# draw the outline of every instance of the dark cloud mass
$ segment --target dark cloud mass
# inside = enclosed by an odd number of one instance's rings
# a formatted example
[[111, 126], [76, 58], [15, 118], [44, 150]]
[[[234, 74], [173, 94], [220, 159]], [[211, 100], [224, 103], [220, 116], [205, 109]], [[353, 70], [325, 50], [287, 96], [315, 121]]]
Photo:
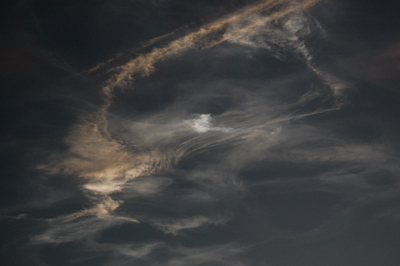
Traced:
[[400, 36], [399, 5], [391, 1], [282, 0], [194, 1], [169, 0], [71, 1], [22, 0], [7, 2], [1, 12], [2, 36], [0, 41], [1, 123], [0, 246], [1, 265], [61, 266], [66, 265], [159, 265], [172, 266], [201, 265], [268, 266], [305, 265], [332, 266], [397, 266], [400, 262], [400, 206], [399, 167], [400, 99], [399, 76]]

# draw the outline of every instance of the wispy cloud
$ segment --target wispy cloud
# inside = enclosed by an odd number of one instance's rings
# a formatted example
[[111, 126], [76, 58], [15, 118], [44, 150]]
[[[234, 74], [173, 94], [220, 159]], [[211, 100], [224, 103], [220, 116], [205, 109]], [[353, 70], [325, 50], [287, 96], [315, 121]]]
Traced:
[[203, 216], [194, 216], [196, 217], [192, 217], [178, 220], [169, 222], [155, 221], [155, 226], [159, 228], [163, 231], [167, 233], [175, 235], [177, 234], [182, 230], [189, 229], [193, 229], [201, 226], [213, 224], [220, 225], [227, 221], [224, 219], [215, 219]]
[[[155, 70], [154, 64], [160, 60], [167, 57], [176, 55], [189, 49], [197, 47], [204, 48], [208, 48], [217, 45], [224, 41], [233, 40], [245, 32], [252, 31], [265, 27], [265, 23], [279, 19], [293, 12], [307, 8], [319, 2], [319, 0], [308, 0], [297, 2], [292, 2], [285, 0], [266, 0], [243, 8], [236, 12], [201, 27], [200, 29], [174, 41], [162, 48], [155, 48], [152, 52], [141, 55], [122, 66], [118, 67], [116, 75], [107, 81], [107, 85], [103, 89], [105, 95], [111, 96], [113, 88], [124, 86], [132, 79], [134, 74], [139, 74], [143, 76], [147, 76]], [[219, 37], [214, 35], [227, 29], [233, 22], [240, 26], [233, 30], [231, 29], [228, 34]], [[263, 16], [261, 21], [252, 19], [256, 16], [265, 12], [267, 14]], [[278, 11], [268, 14], [269, 11], [278, 6]]]
[[[123, 146], [111, 136], [107, 129], [108, 123], [106, 111], [111, 102], [113, 88], [123, 86], [136, 74], [147, 76], [154, 70], [154, 64], [162, 59], [179, 54], [188, 49], [196, 47], [206, 48], [214, 46], [224, 41], [233, 40], [245, 32], [261, 28], [269, 21], [279, 19], [291, 13], [314, 5], [317, 1], [308, 1], [292, 2], [275, 0], [277, 1], [262, 1], [244, 8], [234, 13], [212, 22], [189, 34], [168, 44], [162, 48], [155, 48], [149, 53], [140, 55], [126, 64], [117, 68], [117, 74], [109, 79], [103, 89], [105, 97], [105, 106], [99, 113], [83, 118], [81, 123], [74, 127], [66, 141], [70, 148], [67, 154], [54, 155], [50, 163], [39, 167], [51, 174], [61, 173], [78, 175], [88, 181], [81, 187], [89, 193], [104, 195], [109, 195], [114, 192], [121, 190], [128, 181], [143, 175], [150, 175], [160, 169], [166, 168], [179, 158], [184, 150], [173, 151], [153, 149], [131, 153], [125, 150]], [[232, 129], [227, 127], [211, 127], [211, 117], [204, 113], [196, 119], [186, 121], [196, 132], [218, 131], [228, 133]], [[222, 30], [230, 33], [216, 38], [215, 34]], [[100, 217], [103, 211], [94, 206], [92, 210], [97, 210]], [[255, 16], [264, 18], [262, 22], [255, 20]], [[278, 11], [269, 12], [271, 9], [278, 7]], [[234, 30], [231, 26], [233, 23], [238, 26]], [[108, 213], [112, 212], [111, 208]], [[104, 206], [108, 205], [104, 202]]]
[[[80, 123], [73, 127], [65, 141], [70, 146], [67, 153], [53, 155], [47, 164], [38, 167], [52, 175], [60, 174], [78, 176], [82, 181], [81, 187], [91, 204], [79, 212], [47, 221], [50, 229], [32, 238], [33, 243], [62, 243], [78, 240], [96, 245], [96, 238], [103, 230], [128, 222], [146, 222], [164, 235], [181, 236], [207, 226], [221, 226], [234, 217], [235, 209], [250, 188], [238, 178], [238, 174], [254, 162], [282, 162], [304, 166], [310, 164], [365, 164], [379, 158], [387, 158], [388, 150], [384, 145], [361, 145], [328, 133], [319, 125], [309, 125], [298, 121], [317, 118], [342, 107], [347, 83], [320, 68], [314, 61], [313, 54], [306, 40], [310, 34], [324, 34], [322, 27], [313, 19], [302, 11], [320, 1], [275, 1], [258, 2], [206, 25], [160, 48], [156, 48], [131, 60], [126, 64], [113, 68], [114, 74], [103, 85], [104, 104], [98, 111], [82, 117]], [[236, 84], [234, 88], [215, 85], [219, 91], [210, 92], [205, 98], [221, 94], [236, 99], [235, 104], [222, 113], [214, 114], [203, 112], [194, 114], [187, 111], [200, 92], [194, 92], [184, 99], [177, 100], [161, 111], [154, 111], [131, 120], [107, 113], [113, 102], [115, 88], [123, 88], [137, 76], [147, 77], [153, 73], [158, 62], [194, 49], [216, 48], [222, 41], [248, 48], [264, 49], [274, 56], [283, 59], [282, 55], [289, 53], [303, 63], [303, 72], [272, 78], [266, 84], [256, 80]], [[216, 248], [191, 249], [182, 247], [166, 247], [162, 242], [137, 246], [104, 244], [103, 248], [119, 254], [113, 257], [122, 265], [141, 260], [151, 261], [151, 253], [160, 248], [167, 249], [172, 258], [165, 260], [165, 265], [200, 265], [210, 263], [225, 265], [232, 265], [230, 258], [241, 251], [228, 245]], [[349, 183], [335, 173], [324, 173], [314, 176], [314, 181], [319, 183], [318, 190], [324, 190], [324, 184], [337, 182], [346, 187]], [[289, 187], [301, 181], [293, 177], [277, 181], [272, 178], [259, 185], [274, 187], [284, 184]], [[300, 76], [306, 74], [312, 77], [306, 88], [298, 89]], [[176, 209], [185, 210], [179, 217], [171, 216], [171, 201]], [[313, 231], [315, 235], [331, 225], [324, 221]], [[216, 79], [202, 82], [207, 85], [227, 82]], [[166, 214], [157, 213], [145, 204], [163, 210]], [[194, 166], [185, 167], [185, 159], [191, 159]], [[129, 205], [137, 202], [139, 207], [130, 212]], [[179, 189], [180, 185], [197, 187], [191, 190]], [[188, 194], [170, 195], [170, 189]], [[290, 95], [290, 100], [283, 100], [282, 94]], [[190, 208], [200, 210], [194, 215]], [[325, 143], [320, 148], [317, 143]]]
[[201, 133], [204, 133], [210, 131], [215, 131], [228, 132], [232, 130], [231, 128], [218, 127], [214, 127], [212, 124], [212, 118], [210, 114], [201, 114], [197, 118], [190, 120], [186, 120], [185, 122], [192, 127], [194, 131]]

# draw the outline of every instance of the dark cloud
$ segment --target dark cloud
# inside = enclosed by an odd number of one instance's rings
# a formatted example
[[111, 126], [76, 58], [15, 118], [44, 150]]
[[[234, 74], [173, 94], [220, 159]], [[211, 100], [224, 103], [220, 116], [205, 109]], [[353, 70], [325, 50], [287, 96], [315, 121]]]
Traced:
[[374, 3], [357, 1], [270, 0], [262, 1], [167, 1], [129, 1], [73, 2], [29, 1], [7, 6], [12, 14], [29, 14], [25, 19], [6, 17], [2, 23], [9, 23], [2, 54], [5, 59], [0, 68], [0, 74], [4, 78], [2, 146], [0, 152], [4, 160], [0, 216], [2, 229], [0, 254], [7, 265], [288, 265], [397, 265], [399, 211], [398, 96], [397, 81], [399, 46], [395, 12], [385, 3], [378, 9]]

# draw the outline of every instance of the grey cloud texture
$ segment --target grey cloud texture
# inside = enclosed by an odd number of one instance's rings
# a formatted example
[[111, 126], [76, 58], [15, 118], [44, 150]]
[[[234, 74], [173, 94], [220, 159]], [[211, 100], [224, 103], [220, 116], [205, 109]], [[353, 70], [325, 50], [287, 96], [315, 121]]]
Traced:
[[[209, 38], [209, 35], [234, 23], [243, 25], [240, 27], [229, 31], [230, 35], [239, 35], [245, 31], [255, 31], [260, 29], [269, 21], [279, 19], [292, 12], [307, 8], [318, 1], [302, 1], [298, 3], [288, 3], [284, 1], [263, 1], [244, 8], [234, 13], [209, 24], [194, 32], [182, 38], [172, 42], [163, 48], [155, 48], [152, 52], [139, 56], [118, 69], [118, 74], [108, 81], [103, 89], [106, 99], [106, 105], [100, 114], [94, 114], [90, 117], [82, 118], [82, 122], [72, 129], [70, 136], [66, 141], [70, 148], [69, 154], [52, 156], [56, 158], [53, 163], [38, 167], [53, 174], [60, 173], [75, 174], [89, 181], [82, 187], [89, 192], [107, 195], [122, 189], [126, 182], [139, 176], [152, 174], [159, 169], [167, 168], [182, 155], [185, 149], [171, 150], [161, 150], [150, 148], [150, 151], [137, 152], [133, 154], [123, 150], [122, 146], [109, 134], [107, 128], [108, 122], [105, 111], [111, 103], [113, 87], [124, 85], [136, 72], [147, 76], [153, 71], [155, 63], [164, 58], [178, 54], [185, 50], [198, 45]], [[211, 127], [208, 115], [202, 113], [198, 119], [194, 119], [189, 123], [197, 132], [202, 133], [208, 131], [220, 131], [226, 133], [232, 129], [221, 127]], [[254, 15], [278, 6], [280, 7], [279, 11], [267, 15], [260, 21], [254, 20]], [[182, 135], [179, 124], [176, 128], [167, 128], [161, 131], [159, 138], [164, 138], [163, 134]], [[233, 37], [226, 36], [217, 41], [212, 40], [206, 47], [212, 47], [223, 41], [232, 39]], [[146, 124], [142, 124], [144, 130], [142, 138], [138, 139], [139, 143], [154, 135], [153, 131], [150, 135], [146, 133]], [[116, 206], [110, 209], [104, 209], [93, 208], [101, 216], [117, 208], [118, 202]], [[149, 145], [154, 145], [154, 139], [149, 139]], [[201, 149], [205, 146], [201, 144], [196, 149]], [[136, 128], [140, 130], [140, 124], [136, 124]]]
[[207, 217], [201, 216], [194, 216], [196, 217], [192, 217], [179, 220], [171, 222], [155, 222], [155, 226], [159, 228], [163, 231], [167, 233], [175, 235], [179, 233], [181, 230], [197, 228], [198, 227], [210, 224], [222, 224], [225, 222], [223, 219], [217, 220], [219, 219], [212, 219]]
[[[73, 177], [80, 181], [78, 185], [88, 203], [79, 210], [53, 218], [39, 219], [47, 227], [31, 237], [27, 245], [40, 246], [52, 245], [61, 249], [72, 243], [83, 243], [83, 261], [102, 256], [101, 252], [109, 255], [102, 265], [252, 265], [250, 255], [241, 255], [248, 249], [250, 241], [268, 243], [278, 239], [288, 239], [308, 243], [332, 237], [346, 228], [357, 209], [370, 203], [399, 198], [398, 153], [383, 133], [366, 133], [368, 141], [350, 134], [355, 118], [340, 122], [334, 116], [347, 106], [351, 83], [318, 64], [312, 41], [324, 41], [328, 33], [307, 10], [321, 1], [313, 0], [297, 1], [271, 0], [257, 2], [205, 25], [163, 46], [142, 54], [119, 66], [114, 65], [117, 60], [102, 63], [87, 72], [93, 73], [106, 68], [107, 79], [102, 88], [103, 103], [98, 110], [82, 115], [64, 140], [68, 148], [65, 152], [54, 153], [36, 169], [48, 176]], [[128, 109], [124, 115], [118, 114], [118, 98], [136, 96], [136, 90], [151, 90], [154, 78], [178, 95], [160, 109], [143, 112]], [[220, 66], [248, 69], [255, 78], [244, 78], [234, 73], [225, 77], [217, 66], [188, 78], [168, 83], [162, 79], [170, 61], [180, 59], [183, 63], [176, 63], [176, 69], [206, 60], [211, 54]], [[394, 207], [382, 211], [380, 217], [399, 219]], [[159, 41], [171, 37], [172, 33], [152, 39], [141, 48], [150, 48]], [[291, 71], [274, 72], [279, 67]], [[124, 237], [116, 242], [112, 235]], [[142, 82], [141, 87], [136, 87], [135, 80]], [[211, 244], [213, 237], [221, 242]], [[367, 132], [372, 127], [368, 121]]]

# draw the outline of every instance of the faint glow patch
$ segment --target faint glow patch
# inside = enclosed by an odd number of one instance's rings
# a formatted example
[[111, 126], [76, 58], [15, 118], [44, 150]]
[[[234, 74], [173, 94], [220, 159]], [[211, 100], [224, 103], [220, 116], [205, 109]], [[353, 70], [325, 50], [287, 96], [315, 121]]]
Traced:
[[211, 114], [200, 114], [196, 119], [188, 120], [184, 121], [191, 126], [193, 130], [199, 133], [204, 133], [210, 131], [214, 131], [229, 132], [233, 130], [231, 128], [217, 127], [213, 127]]
[[191, 120], [190, 119], [189, 124], [196, 132], [203, 133], [209, 131], [211, 128], [211, 115], [209, 114], [202, 114], [196, 119]]
[[121, 254], [137, 258], [143, 258], [147, 256], [156, 248], [161, 246], [161, 243], [151, 243], [153, 244], [149, 244], [143, 245], [135, 249], [134, 247], [127, 247], [119, 248], [118, 250]]
[[271, 136], [272, 135], [276, 135], [278, 134], [282, 131], [282, 127], [280, 126], [278, 127], [277, 127], [270, 131]]
[[182, 230], [194, 229], [202, 226], [209, 225], [213, 224], [216, 225], [224, 224], [227, 220], [223, 218], [212, 218], [203, 216], [199, 215], [201, 216], [197, 216], [168, 222], [155, 221], [154, 225], [164, 232], [170, 234], [177, 235]]

